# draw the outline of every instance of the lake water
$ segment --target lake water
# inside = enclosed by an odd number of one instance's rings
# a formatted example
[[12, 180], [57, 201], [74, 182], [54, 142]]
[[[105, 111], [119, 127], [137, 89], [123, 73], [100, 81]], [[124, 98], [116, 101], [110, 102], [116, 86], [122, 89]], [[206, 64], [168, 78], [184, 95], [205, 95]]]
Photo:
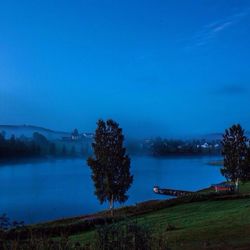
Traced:
[[[0, 214], [5, 213], [12, 219], [23, 220], [27, 223], [32, 223], [85, 214], [95, 212], [107, 208], [107, 204], [100, 205], [97, 199], [94, 195], [94, 187], [90, 176], [91, 172], [83, 159], [75, 160], [61, 160], [11, 165], [6, 164], [0, 167]], [[141, 157], [132, 157], [131, 170], [134, 177], [134, 182], [128, 193], [129, 198], [126, 204], [132, 204], [151, 199], [165, 199], [168, 197], [155, 194], [152, 191], [153, 186], [157, 185], [161, 187], [181, 189], [194, 191], [224, 180], [219, 171], [219, 167], [207, 165], [208, 161], [218, 160], [218, 157], [193, 157], [163, 158]]]

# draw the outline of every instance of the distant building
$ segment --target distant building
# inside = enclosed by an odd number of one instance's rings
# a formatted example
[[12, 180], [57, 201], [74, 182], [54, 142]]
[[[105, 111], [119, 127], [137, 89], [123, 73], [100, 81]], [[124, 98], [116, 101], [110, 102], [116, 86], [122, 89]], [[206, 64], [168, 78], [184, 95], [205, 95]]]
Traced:
[[77, 129], [74, 129], [71, 135], [72, 142], [73, 141], [77, 141], [81, 138], [80, 137], [79, 133]]
[[95, 136], [94, 135], [93, 133], [83, 133], [82, 136], [86, 138], [91, 139]]
[[88, 140], [92, 140], [94, 136], [93, 133], [79, 133], [77, 129], [74, 129], [70, 136], [61, 137], [63, 141], [67, 141], [72, 142], [72, 141], [77, 142]]
[[206, 142], [200, 146], [203, 148], [209, 148], [211, 146]]

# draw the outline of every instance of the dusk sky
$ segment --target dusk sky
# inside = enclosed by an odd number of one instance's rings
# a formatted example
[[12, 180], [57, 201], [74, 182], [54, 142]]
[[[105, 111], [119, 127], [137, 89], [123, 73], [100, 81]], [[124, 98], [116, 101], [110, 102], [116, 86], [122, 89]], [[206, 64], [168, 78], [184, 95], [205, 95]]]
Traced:
[[222, 132], [234, 123], [241, 123], [246, 130], [250, 130], [250, 1], [238, 0], [129, 0], [108, 0], [56, 1], [52, 0], [32, 1], [9, 1], [0, 1], [0, 124], [32, 124], [58, 130], [70, 131], [76, 127], [82, 131], [93, 132], [98, 118], [113, 118], [121, 125], [128, 136], [178, 136]]

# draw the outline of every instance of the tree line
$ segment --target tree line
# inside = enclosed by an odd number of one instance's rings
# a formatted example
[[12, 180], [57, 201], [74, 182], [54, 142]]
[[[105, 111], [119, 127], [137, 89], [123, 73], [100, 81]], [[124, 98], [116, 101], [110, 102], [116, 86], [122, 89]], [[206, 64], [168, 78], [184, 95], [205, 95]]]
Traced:
[[47, 156], [60, 157], [68, 157], [66, 156], [72, 157], [77, 156], [76, 147], [73, 144], [70, 148], [63, 145], [58, 145], [54, 142], [48, 141], [46, 137], [41, 134], [37, 132], [33, 133], [32, 139], [22, 138], [18, 138], [13, 135], [9, 138], [6, 138], [3, 132], [0, 135], [0, 159], [26, 158], [37, 157]]
[[24, 157], [30, 157], [39, 156], [40, 154], [40, 150], [39, 146], [34, 143], [34, 141], [29, 142], [25, 142], [18, 138], [15, 138], [15, 135], [11, 136], [11, 138], [7, 139], [5, 137], [3, 133], [1, 133], [0, 136], [0, 158], [4, 159], [9, 158], [13, 158], [13, 157], [17, 158]]
[[149, 142], [151, 143], [149, 145], [144, 143], [144, 148], [150, 153], [155, 156], [179, 155], [193, 155], [214, 154], [220, 154], [221, 152], [221, 145], [219, 140], [215, 140], [208, 143], [204, 140], [188, 140], [190, 141], [182, 140], [175, 140], [163, 139], [159, 137]]

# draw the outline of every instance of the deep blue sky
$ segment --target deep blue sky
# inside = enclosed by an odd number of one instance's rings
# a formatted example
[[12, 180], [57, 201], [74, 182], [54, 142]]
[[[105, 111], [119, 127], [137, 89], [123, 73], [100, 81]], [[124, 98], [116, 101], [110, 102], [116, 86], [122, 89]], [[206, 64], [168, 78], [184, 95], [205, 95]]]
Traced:
[[94, 131], [97, 118], [112, 118], [118, 121], [128, 135], [135, 136], [147, 136], [154, 135], [171, 136], [210, 133], [222, 131], [233, 123], [240, 122], [246, 129], [250, 129], [250, 1], [238, 0], [175, 0], [112, 0], [52, 1], [54, 0], [30, 1], [0, 1], [0, 124], [33, 124], [61, 130], [70, 130], [75, 127], [85, 131]]

